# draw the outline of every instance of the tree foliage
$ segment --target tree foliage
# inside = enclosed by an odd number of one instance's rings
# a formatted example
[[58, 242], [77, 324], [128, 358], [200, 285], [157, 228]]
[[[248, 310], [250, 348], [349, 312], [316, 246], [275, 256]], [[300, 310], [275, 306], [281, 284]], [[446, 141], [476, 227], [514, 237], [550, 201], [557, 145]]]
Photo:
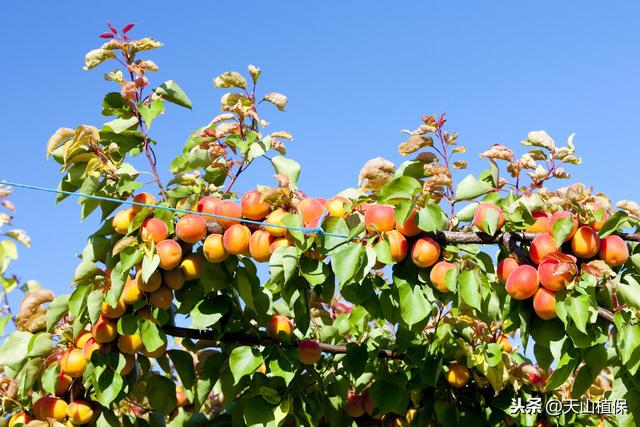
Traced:
[[[172, 79], [153, 88], [149, 76], [159, 68], [142, 54], [162, 45], [152, 38], [130, 39], [128, 26], [101, 34], [106, 43], [85, 55], [85, 69], [118, 64], [105, 78], [119, 90], [107, 93], [101, 103], [107, 123], [58, 129], [47, 142], [47, 155], [61, 166], [60, 190], [78, 194], [82, 218], [98, 213], [104, 223], [88, 240], [74, 275], [71, 294], [54, 297], [50, 291], [29, 286], [14, 328], [0, 348], [1, 400], [9, 425], [214, 425], [419, 425], [634, 425], [640, 415], [637, 401], [640, 287], [639, 205], [623, 200], [615, 211], [608, 198], [578, 183], [550, 191], [549, 181], [570, 178], [567, 168], [580, 164], [571, 135], [561, 147], [544, 131], [530, 132], [522, 142], [522, 154], [497, 144], [480, 154], [488, 169], [455, 182], [453, 171], [467, 168], [457, 133], [447, 132], [445, 115], [427, 115], [397, 148], [408, 159], [398, 166], [382, 157], [371, 159], [358, 174], [358, 188], [349, 188], [329, 200], [306, 196], [298, 186], [301, 165], [285, 155], [290, 132], [268, 130], [262, 112], [263, 102], [285, 111], [287, 96], [274, 92], [257, 95], [261, 70], [251, 64], [246, 73], [226, 72], [214, 78], [214, 87], [226, 90], [220, 101], [221, 114], [193, 132], [170, 167], [173, 178], [164, 184], [157, 173], [152, 124], [174, 106], [192, 108], [190, 99]], [[513, 402], [552, 399], [627, 400], [627, 414], [512, 413]], [[275, 182], [238, 195], [233, 184], [258, 160], [272, 163]], [[141, 192], [141, 173], [130, 162], [135, 156], [146, 156], [158, 190], [156, 195]], [[16, 254], [13, 240], [0, 241], [1, 274]], [[15, 229], [4, 234], [28, 245], [26, 234]], [[18, 282], [1, 277], [5, 296]], [[3, 213], [0, 224], [10, 221]]]

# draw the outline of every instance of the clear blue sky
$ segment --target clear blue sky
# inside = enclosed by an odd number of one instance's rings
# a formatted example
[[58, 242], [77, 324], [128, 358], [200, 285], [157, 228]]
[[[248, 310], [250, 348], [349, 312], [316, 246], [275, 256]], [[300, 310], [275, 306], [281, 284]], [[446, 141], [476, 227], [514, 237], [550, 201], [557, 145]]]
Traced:
[[[636, 2], [555, 1], [521, 2], [325, 2], [294, 1], [226, 3], [213, 7], [214, 2], [137, 2], [127, 5], [96, 6], [94, 2], [7, 2], [0, 14], [0, 37], [2, 41], [0, 115], [0, 179], [55, 187], [60, 177], [55, 163], [45, 160], [45, 142], [59, 126], [101, 125], [100, 104], [103, 94], [114, 88], [101, 77], [111, 66], [88, 72], [82, 70], [84, 53], [98, 45], [107, 20], [119, 26], [136, 21], [135, 36], [151, 35], [164, 42], [165, 47], [148, 55], [161, 66], [154, 83], [174, 78], [193, 100], [193, 112], [170, 106], [166, 116], [155, 121], [152, 133], [158, 141], [159, 165], [163, 178], [168, 178], [168, 164], [193, 128], [203, 125], [217, 113], [221, 91], [212, 87], [212, 77], [226, 70], [244, 70], [250, 62], [263, 68], [262, 90], [283, 92], [289, 96], [288, 113], [267, 112], [273, 130], [287, 129], [297, 138], [289, 147], [289, 155], [302, 163], [301, 186], [308, 194], [327, 197], [356, 183], [358, 170], [367, 159], [380, 155], [399, 163], [396, 145], [403, 140], [399, 130], [418, 126], [420, 115], [448, 111], [450, 129], [460, 131], [460, 142], [468, 146], [467, 161], [481, 165], [476, 155], [495, 142], [515, 146], [530, 130], [545, 129], [561, 143], [574, 131], [583, 166], [573, 169], [574, 178], [610, 195], [613, 200], [639, 198], [635, 183], [640, 155], [637, 125], [640, 114], [640, 33], [637, 29], [640, 7]], [[58, 293], [67, 292], [76, 264], [75, 254], [82, 250], [86, 238], [96, 227], [96, 218], [80, 224], [78, 206], [71, 199], [56, 207], [52, 195], [17, 190], [12, 198], [18, 209], [15, 225], [30, 231], [34, 247], [23, 251], [11, 270], [25, 279], [34, 278]], [[247, 189], [257, 183], [270, 184], [271, 172], [261, 165], [253, 176], [245, 176], [238, 188]]]

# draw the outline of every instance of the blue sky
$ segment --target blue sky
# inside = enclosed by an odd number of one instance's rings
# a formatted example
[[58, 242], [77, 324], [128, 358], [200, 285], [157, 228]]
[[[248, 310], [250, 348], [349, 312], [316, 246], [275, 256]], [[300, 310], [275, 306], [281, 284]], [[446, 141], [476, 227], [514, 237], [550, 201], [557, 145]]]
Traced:
[[[158, 162], [162, 177], [167, 181], [169, 164], [192, 130], [207, 123], [218, 111], [221, 91], [213, 88], [212, 77], [227, 70], [244, 71], [249, 63], [262, 67], [261, 91], [281, 91], [289, 97], [288, 113], [266, 110], [272, 130], [290, 130], [297, 140], [289, 145], [289, 156], [303, 164], [300, 186], [310, 195], [327, 197], [356, 184], [358, 170], [366, 160], [379, 155], [399, 163], [396, 145], [404, 140], [399, 130], [417, 127], [421, 115], [447, 111], [450, 129], [460, 132], [459, 142], [469, 147], [466, 157], [475, 172], [485, 167], [476, 155], [496, 142], [516, 147], [529, 130], [545, 129], [560, 143], [572, 132], [584, 164], [572, 170], [575, 180], [594, 185], [594, 190], [608, 193], [613, 200], [638, 198], [634, 183], [640, 151], [638, 142], [640, 33], [637, 29], [640, 5], [629, 2], [604, 3], [592, 1], [540, 1], [526, 5], [509, 2], [354, 2], [261, 1], [213, 6], [213, 2], [135, 2], [135, 7], [73, 1], [65, 2], [13, 2], [3, 5], [0, 24], [3, 53], [0, 62], [0, 179], [54, 187], [60, 178], [55, 163], [45, 161], [45, 141], [59, 126], [101, 125], [100, 106], [103, 93], [115, 89], [101, 77], [111, 66], [88, 72], [82, 70], [84, 53], [100, 44], [99, 36], [108, 20], [120, 27], [129, 21], [138, 23], [134, 36], [154, 36], [166, 45], [148, 56], [161, 66], [154, 83], [175, 79], [193, 100], [193, 111], [172, 107], [153, 124], [152, 135], [158, 142]], [[15, 225], [31, 232], [33, 248], [23, 251], [11, 270], [25, 279], [34, 278], [57, 293], [67, 292], [76, 264], [75, 256], [97, 225], [93, 217], [81, 224], [78, 206], [71, 199], [56, 207], [52, 195], [17, 190], [12, 198], [18, 209]], [[266, 162], [239, 181], [239, 190], [272, 183]]]

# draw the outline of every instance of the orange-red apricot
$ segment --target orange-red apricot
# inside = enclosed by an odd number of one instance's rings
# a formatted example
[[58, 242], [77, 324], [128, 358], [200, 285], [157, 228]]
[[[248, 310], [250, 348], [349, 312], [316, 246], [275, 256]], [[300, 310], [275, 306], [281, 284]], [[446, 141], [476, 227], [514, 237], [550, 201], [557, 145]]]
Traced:
[[352, 205], [351, 201], [341, 196], [335, 196], [327, 201], [326, 207], [328, 211], [329, 216], [336, 217], [344, 217], [348, 215], [351, 211]]
[[601, 243], [599, 253], [600, 258], [611, 267], [615, 267], [625, 264], [629, 256], [629, 250], [627, 245], [621, 237], [616, 235], [610, 235], [601, 239]]
[[446, 275], [448, 271], [453, 270], [457, 268], [454, 263], [448, 262], [443, 260], [436, 263], [431, 270], [429, 275], [431, 283], [441, 292], [445, 293], [449, 292], [446, 282]]
[[242, 210], [239, 204], [235, 202], [228, 200], [222, 200], [216, 205], [215, 214], [221, 216], [228, 217], [226, 218], [216, 218], [216, 220], [220, 226], [225, 230], [233, 225], [241, 222], [235, 219], [235, 218], [239, 219], [242, 218]]
[[260, 193], [254, 189], [244, 194], [240, 203], [242, 214], [244, 217], [252, 220], [262, 220], [271, 212], [271, 206], [267, 202], [263, 201]]
[[428, 237], [424, 237], [419, 239], [415, 242], [411, 251], [411, 259], [416, 266], [424, 268], [434, 265], [439, 259], [441, 251], [440, 245], [434, 240]]
[[507, 257], [498, 263], [496, 271], [497, 276], [501, 284], [505, 285], [508, 279], [511, 274], [519, 265], [516, 259], [512, 257]]
[[223, 237], [223, 246], [228, 253], [236, 255], [241, 254], [249, 254], [249, 245], [251, 236], [251, 232], [249, 228], [241, 224], [234, 224], [225, 230]]
[[153, 241], [155, 244], [167, 238], [169, 233], [169, 229], [166, 223], [160, 219], [156, 218], [148, 218], [144, 221], [140, 231], [140, 235], [143, 241]]
[[529, 252], [529, 256], [535, 264], [540, 264], [544, 257], [550, 254], [555, 253], [559, 253], [562, 251], [556, 245], [555, 240], [551, 234], [545, 234], [538, 234], [533, 240], [531, 244]]
[[213, 263], [219, 263], [224, 261], [229, 255], [223, 244], [223, 235], [215, 233], [207, 236], [203, 245], [203, 252], [204, 256], [208, 262]]
[[550, 215], [544, 211], [537, 211], [532, 213], [532, 216], [535, 220], [535, 222], [525, 228], [525, 232], [537, 233], [541, 233], [547, 231], [549, 219]]
[[384, 238], [388, 240], [392, 260], [397, 263], [402, 261], [406, 257], [408, 249], [408, 243], [406, 239], [403, 234], [396, 230], [392, 230], [384, 233]]
[[161, 241], [156, 244], [156, 251], [160, 259], [159, 267], [164, 270], [171, 270], [176, 268], [180, 264], [182, 257], [182, 248], [178, 242], [174, 240], [170, 239], [166, 239]]
[[364, 217], [365, 226], [367, 230], [375, 232], [383, 232], [392, 230], [396, 224], [395, 212], [393, 207], [388, 205], [375, 204], [371, 204], [366, 211]]
[[529, 265], [521, 265], [514, 270], [509, 277], [506, 283], [506, 289], [508, 294], [513, 298], [519, 300], [527, 299], [534, 295], [539, 288], [539, 282], [537, 270], [533, 267]]
[[598, 254], [600, 247], [600, 239], [596, 231], [592, 228], [588, 226], [582, 226], [575, 233], [571, 241], [571, 247], [574, 255], [580, 258], [591, 258]]
[[205, 237], [207, 232], [207, 226], [205, 221], [201, 216], [194, 214], [188, 214], [179, 219], [176, 225], [176, 236], [181, 240], [188, 243], [193, 244], [197, 243]]
[[541, 287], [536, 293], [533, 299], [533, 306], [536, 313], [539, 317], [545, 320], [549, 320], [557, 317], [556, 308], [556, 302], [555, 293], [543, 287]]
[[260, 262], [265, 262], [269, 261], [272, 252], [270, 248], [273, 238], [268, 232], [260, 230], [255, 230], [251, 236], [249, 244], [249, 251], [251, 256], [255, 261]]
[[[504, 226], [505, 219], [503, 211], [496, 205], [492, 203], [481, 203], [476, 207], [473, 221], [475, 226], [481, 231], [485, 233], [494, 234]], [[497, 217], [496, 220], [495, 230], [490, 230], [487, 222], [490, 218], [489, 215], [493, 215]]]
[[551, 218], [549, 219], [547, 228], [547, 232], [553, 236], [554, 235], [553, 230], [554, 226], [559, 219], [564, 218], [569, 218], [573, 220], [573, 226], [571, 230], [565, 238], [564, 240], [565, 242], [570, 240], [578, 229], [578, 221], [575, 215], [570, 212], [566, 211], [559, 211], [552, 214]]

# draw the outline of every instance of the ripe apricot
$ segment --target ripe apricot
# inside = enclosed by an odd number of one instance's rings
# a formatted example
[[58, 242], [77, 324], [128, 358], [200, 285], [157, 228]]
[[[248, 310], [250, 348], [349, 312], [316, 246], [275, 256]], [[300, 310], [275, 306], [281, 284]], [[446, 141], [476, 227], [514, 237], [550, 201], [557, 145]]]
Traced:
[[143, 345], [142, 340], [140, 336], [136, 334], [132, 335], [123, 335], [118, 338], [117, 344], [120, 351], [125, 354], [133, 355], [140, 351]]
[[298, 359], [302, 364], [311, 365], [316, 363], [320, 360], [321, 356], [321, 350], [319, 345], [316, 341], [309, 339], [305, 339], [299, 343], [297, 348], [298, 352]]
[[92, 336], [90, 331], [82, 331], [77, 337], [74, 342], [74, 344], [76, 348], [82, 348], [84, 345]]
[[390, 249], [391, 257], [393, 261], [397, 263], [402, 261], [406, 257], [408, 249], [408, 244], [406, 239], [403, 234], [396, 230], [392, 230], [384, 233], [384, 238], [388, 241]]
[[156, 307], [161, 309], [168, 310], [171, 306], [173, 299], [173, 291], [169, 288], [165, 286], [161, 286], [158, 290], [150, 294], [149, 300], [152, 305]]
[[234, 224], [225, 230], [223, 237], [223, 245], [225, 250], [230, 254], [238, 255], [239, 254], [249, 254], [249, 246], [251, 235], [249, 228], [241, 224]]
[[327, 201], [326, 207], [328, 211], [328, 215], [334, 217], [344, 217], [348, 215], [351, 211], [352, 205], [351, 201], [344, 197], [340, 196], [335, 196]]
[[580, 258], [592, 258], [599, 252], [600, 246], [600, 239], [596, 231], [592, 228], [588, 226], [582, 226], [575, 233], [571, 241], [571, 247], [574, 255]]
[[9, 419], [8, 426], [9, 427], [16, 427], [19, 425], [25, 426], [26, 425], [30, 422], [34, 420], [35, 419], [25, 412], [19, 412], [15, 414]]
[[120, 211], [113, 217], [112, 222], [112, 226], [116, 233], [124, 235], [128, 233], [129, 226], [135, 215], [135, 213], [132, 208], [128, 208]]
[[70, 402], [66, 409], [66, 414], [71, 422], [76, 425], [80, 425], [89, 423], [92, 419], [94, 414], [92, 408], [90, 404], [84, 401], [80, 400], [77, 400]]
[[136, 359], [135, 355], [127, 354], [123, 354], [123, 355], [125, 359], [125, 364], [123, 368], [119, 372], [121, 376], [125, 376], [129, 374], [133, 369], [135, 366]]
[[556, 292], [566, 288], [566, 285], [572, 281], [576, 270], [568, 267], [571, 267], [565, 263], [553, 258], [549, 258], [542, 261], [538, 268], [538, 275], [541, 285], [549, 290]]
[[255, 189], [244, 194], [240, 203], [241, 210], [244, 217], [253, 220], [262, 220], [270, 213], [271, 207], [268, 203], [262, 200], [262, 195]]
[[[217, 205], [221, 200], [214, 196], [209, 195], [202, 198], [198, 201], [196, 208], [197, 212], [212, 214], [215, 214], [215, 210]], [[206, 221], [216, 220], [216, 217], [206, 215], [201, 217]]]
[[117, 336], [115, 323], [110, 319], [104, 316], [100, 315], [98, 319], [92, 328], [92, 334], [96, 342], [101, 343], [107, 343], [115, 340]]
[[249, 251], [251, 256], [255, 261], [260, 262], [268, 262], [272, 253], [270, 248], [273, 238], [268, 232], [260, 230], [255, 230], [251, 236], [249, 243]]
[[348, 397], [343, 409], [345, 414], [353, 418], [359, 418], [365, 414], [364, 401], [363, 397], [358, 395], [354, 395], [350, 394]]
[[140, 235], [142, 240], [146, 242], [151, 241], [157, 243], [167, 238], [169, 233], [169, 229], [166, 223], [160, 219], [156, 218], [148, 218], [144, 221], [140, 231]]
[[127, 309], [127, 305], [121, 295], [121, 298], [117, 302], [116, 307], [111, 307], [106, 301], [102, 303], [101, 312], [102, 315], [108, 318], [115, 319], [122, 317], [125, 313]]
[[[156, 204], [156, 200], [154, 196], [149, 193], [144, 192], [138, 194], [133, 198], [133, 202], [138, 203], [140, 203], [150, 205], [154, 205]], [[134, 206], [133, 204], [132, 209], [136, 213], [140, 211], [143, 207], [135, 205]]]
[[215, 233], [208, 236], [205, 240], [203, 246], [203, 252], [204, 256], [208, 262], [215, 263], [219, 263], [223, 261], [228, 258], [229, 254], [225, 248], [223, 242], [223, 235]]
[[601, 219], [599, 220], [595, 219], [590, 225], [595, 231], [600, 231], [602, 227], [606, 221], [610, 216], [609, 212], [601, 204], [594, 203], [592, 205], [595, 213], [601, 214]]
[[199, 253], [193, 253], [184, 257], [180, 265], [180, 267], [186, 281], [198, 279], [201, 275], [203, 271], [205, 259], [203, 255]]
[[65, 395], [69, 389], [73, 381], [72, 377], [61, 371], [58, 376], [57, 381], [55, 387], [55, 394], [60, 397]]
[[140, 301], [144, 298], [144, 293], [140, 289], [137, 284], [137, 280], [134, 278], [129, 278], [125, 284], [122, 293], [121, 297], [124, 302], [128, 305], [132, 305]]
[[181, 270], [177, 268], [170, 270], [165, 270], [162, 272], [163, 280], [163, 284], [168, 287], [174, 290], [178, 290], [182, 288], [185, 282], [185, 278]]
[[[492, 203], [481, 203], [476, 207], [473, 221], [475, 226], [481, 231], [488, 234], [494, 234], [504, 226], [505, 219], [503, 211], [496, 205]], [[495, 224], [495, 228], [492, 228]]]
[[537, 211], [532, 213], [532, 216], [535, 220], [535, 222], [525, 228], [525, 232], [538, 233], [547, 232], [549, 219], [550, 215], [544, 211]]
[[176, 389], [176, 405], [177, 407], [181, 407], [185, 406], [188, 402], [187, 395], [183, 387], [181, 386], [177, 386]]
[[416, 266], [423, 268], [429, 267], [435, 264], [439, 259], [441, 251], [440, 245], [434, 240], [428, 237], [424, 237], [417, 240], [414, 244], [411, 251], [411, 259]]
[[174, 240], [170, 239], [166, 239], [161, 241], [156, 244], [156, 251], [160, 259], [159, 267], [164, 270], [171, 270], [176, 268], [180, 264], [182, 257], [182, 248], [178, 242]]
[[[40, 399], [34, 406], [34, 412], [37, 418], [42, 421], [46, 421], [51, 418], [59, 422], [64, 421], [67, 416], [66, 409], [67, 411], [67, 403], [63, 400], [59, 398], [51, 396], [47, 396]], [[35, 413], [36, 404], [38, 404], [38, 411]]]
[[601, 243], [599, 253], [600, 258], [611, 267], [615, 267], [625, 264], [629, 257], [629, 253], [628, 246], [622, 238], [616, 235], [610, 235], [601, 239]]
[[503, 351], [509, 353], [513, 352], [513, 348], [511, 343], [509, 339], [506, 335], [502, 334], [501, 334], [496, 341], [497, 343], [502, 345], [503, 349]]
[[516, 259], [512, 257], [507, 257], [498, 263], [496, 271], [497, 276], [501, 284], [505, 285], [508, 279], [511, 274], [519, 265]]
[[416, 236], [423, 231], [419, 228], [418, 229], [417, 218], [418, 210], [414, 210], [409, 216], [402, 224], [398, 223], [396, 226], [397, 230], [401, 232], [404, 235], [408, 237], [412, 237]]
[[549, 320], [557, 317], [556, 308], [556, 302], [555, 293], [543, 287], [541, 287], [536, 293], [533, 299], [533, 306], [536, 313], [539, 317], [545, 320]]
[[91, 360], [91, 357], [94, 351], [99, 350], [100, 350], [101, 346], [94, 338], [90, 338], [84, 345], [82, 349], [82, 353], [86, 360]]
[[270, 245], [270, 249], [271, 253], [275, 252], [279, 247], [285, 247], [292, 246], [291, 243], [288, 238], [284, 237], [279, 237], [281, 238], [277, 238], [273, 239]]
[[268, 332], [273, 338], [277, 338], [281, 332], [290, 338], [293, 333], [293, 325], [291, 321], [287, 316], [283, 315], [273, 315], [268, 325]]
[[297, 211], [301, 214], [305, 226], [310, 227], [314, 227], [318, 226], [318, 221], [320, 217], [321, 217], [325, 210], [324, 204], [318, 199], [314, 198], [306, 198], [301, 200], [297, 207]]
[[371, 204], [365, 212], [364, 219], [366, 229], [373, 232], [383, 232], [392, 230], [396, 224], [395, 212], [393, 206], [377, 204]]
[[529, 265], [521, 265], [514, 270], [509, 277], [506, 283], [506, 292], [513, 298], [519, 300], [527, 299], [535, 294], [539, 287], [539, 283], [538, 274], [535, 268]]
[[207, 233], [207, 226], [205, 221], [201, 216], [194, 214], [188, 214], [179, 219], [176, 225], [176, 236], [181, 240], [187, 243], [194, 244], [203, 239]]
[[465, 386], [469, 380], [471, 376], [470, 372], [467, 367], [457, 362], [454, 362], [448, 365], [447, 379], [448, 383], [452, 386], [456, 388], [461, 388]]
[[151, 358], [159, 358], [165, 354], [166, 352], [166, 343], [160, 346], [160, 347], [153, 351], [147, 351], [146, 348], [143, 351], [143, 353], [146, 357]]
[[[265, 220], [265, 223], [275, 225], [284, 226], [283, 219], [289, 214], [282, 209], [278, 208], [270, 213]], [[265, 230], [270, 234], [275, 237], [281, 237], [285, 236], [286, 230], [285, 228], [274, 226], [265, 226]]]
[[81, 377], [82, 376], [87, 363], [87, 361], [84, 356], [82, 350], [76, 348], [65, 351], [62, 356], [60, 363], [60, 370], [65, 374], [73, 378]]
[[564, 240], [565, 242], [570, 240], [578, 229], [578, 221], [575, 215], [570, 212], [566, 211], [559, 211], [552, 214], [551, 218], [549, 219], [547, 228], [547, 232], [553, 236], [554, 234], [553, 230], [556, 222], [562, 218], [568, 218], [573, 220], [573, 226], [571, 230], [565, 238]]
[[543, 258], [550, 254], [555, 253], [559, 253], [562, 251], [556, 245], [555, 241], [552, 235], [547, 233], [537, 235], [533, 240], [531, 244], [529, 252], [529, 256], [535, 264], [540, 264]]
[[161, 286], [162, 282], [162, 278], [161, 274], [159, 270], [154, 271], [150, 276], [147, 281], [144, 281], [142, 275], [142, 270], [139, 270], [136, 274], [135, 279], [136, 277], [136, 283], [139, 289], [144, 292], [153, 292], [157, 290]]
[[436, 263], [433, 267], [430, 272], [430, 280], [434, 287], [441, 292], [445, 293], [449, 292], [446, 282], [446, 275], [448, 271], [453, 270], [457, 268], [454, 263], [448, 262], [443, 260]]
[[242, 218], [242, 210], [240, 206], [236, 203], [232, 201], [226, 200], [222, 200], [216, 205], [215, 214], [219, 216], [223, 216], [228, 218], [216, 218], [216, 220], [220, 226], [224, 229], [226, 229], [235, 224], [241, 223], [237, 220], [235, 218], [239, 219]]

